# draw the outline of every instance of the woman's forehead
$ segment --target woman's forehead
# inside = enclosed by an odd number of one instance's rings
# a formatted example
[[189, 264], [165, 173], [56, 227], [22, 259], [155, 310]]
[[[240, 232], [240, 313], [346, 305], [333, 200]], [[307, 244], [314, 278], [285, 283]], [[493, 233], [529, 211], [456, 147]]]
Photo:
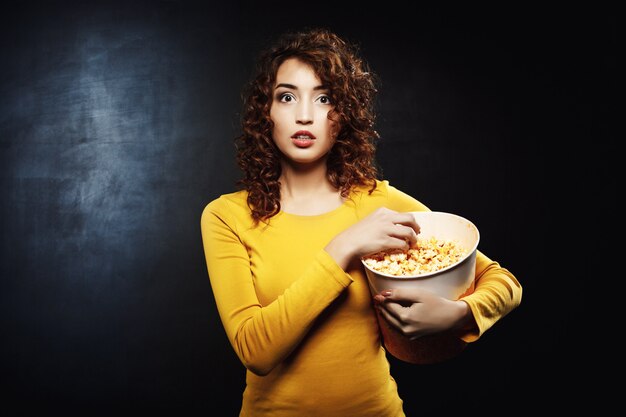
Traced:
[[291, 58], [284, 61], [278, 68], [275, 81], [275, 88], [281, 85], [292, 88], [311, 88], [318, 89], [322, 87], [322, 83], [320, 78], [316, 73], [311, 65], [296, 58]]

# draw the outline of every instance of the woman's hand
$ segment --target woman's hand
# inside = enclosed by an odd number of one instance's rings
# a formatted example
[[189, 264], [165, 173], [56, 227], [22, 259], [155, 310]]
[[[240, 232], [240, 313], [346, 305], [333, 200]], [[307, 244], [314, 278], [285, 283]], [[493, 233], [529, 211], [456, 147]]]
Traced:
[[397, 212], [383, 207], [378, 209], [367, 217], [340, 233], [327, 245], [325, 249], [345, 271], [350, 261], [355, 257], [360, 257], [387, 249], [407, 249], [416, 243], [420, 228], [412, 214]]
[[437, 333], [452, 329], [468, 327], [474, 322], [470, 308], [463, 300], [455, 301], [444, 298], [425, 290], [412, 288], [386, 290], [374, 296], [375, 306], [383, 317], [403, 334], [413, 340], [425, 335]]

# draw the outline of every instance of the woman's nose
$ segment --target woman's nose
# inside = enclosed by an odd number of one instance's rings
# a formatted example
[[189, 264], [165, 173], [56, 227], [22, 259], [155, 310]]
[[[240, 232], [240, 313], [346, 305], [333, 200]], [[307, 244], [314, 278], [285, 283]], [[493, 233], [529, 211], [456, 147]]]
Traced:
[[301, 102], [298, 106], [296, 121], [299, 124], [309, 124], [313, 123], [312, 107], [310, 103], [305, 102]]

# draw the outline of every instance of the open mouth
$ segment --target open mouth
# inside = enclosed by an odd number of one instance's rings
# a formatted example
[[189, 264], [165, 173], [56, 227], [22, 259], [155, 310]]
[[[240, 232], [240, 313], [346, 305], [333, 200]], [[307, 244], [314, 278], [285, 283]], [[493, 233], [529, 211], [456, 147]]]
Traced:
[[303, 148], [311, 146], [316, 138], [313, 134], [307, 131], [298, 131], [291, 136], [292, 142], [297, 146]]

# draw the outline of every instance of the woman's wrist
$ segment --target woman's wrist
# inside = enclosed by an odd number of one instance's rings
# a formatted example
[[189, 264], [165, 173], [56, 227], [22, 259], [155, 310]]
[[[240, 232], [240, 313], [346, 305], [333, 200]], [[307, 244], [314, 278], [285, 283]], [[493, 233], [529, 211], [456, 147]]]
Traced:
[[324, 249], [335, 261], [342, 269], [346, 270], [351, 258], [351, 254], [346, 245], [342, 245], [338, 239], [333, 239]]
[[459, 300], [455, 302], [458, 307], [458, 318], [454, 327], [455, 328], [462, 331], [469, 331], [475, 328], [476, 324], [469, 304], [462, 300]]

